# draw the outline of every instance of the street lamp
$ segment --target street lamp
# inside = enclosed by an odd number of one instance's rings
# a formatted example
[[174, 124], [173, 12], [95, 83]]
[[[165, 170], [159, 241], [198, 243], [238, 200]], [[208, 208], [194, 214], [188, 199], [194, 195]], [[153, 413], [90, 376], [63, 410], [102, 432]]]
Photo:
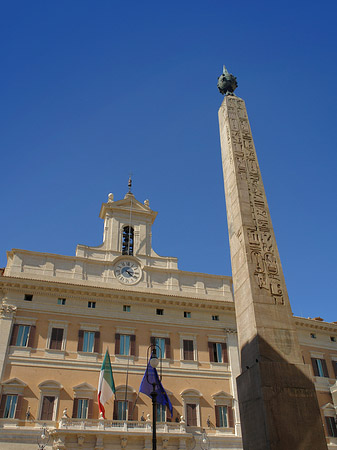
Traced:
[[205, 430], [204, 428], [201, 437], [201, 442], [200, 446], [201, 450], [209, 450], [210, 446], [210, 441]]
[[[158, 381], [155, 376], [154, 372], [157, 368], [160, 363], [159, 382], [162, 378], [162, 367], [161, 363], [162, 361], [161, 348], [155, 344], [151, 344], [147, 350], [147, 357], [148, 363], [154, 370], [149, 377], [149, 372], [147, 367], [146, 374], [146, 378], [148, 383], [152, 384], [152, 392], [150, 393], [152, 400], [152, 450], [157, 450], [156, 432], [157, 410], [157, 397], [156, 386], [158, 385]], [[158, 360], [157, 353], [157, 348], [159, 351], [159, 358]], [[148, 356], [151, 351], [150, 357]]]
[[46, 426], [46, 424], [44, 424], [41, 429], [41, 434], [39, 435], [37, 439], [38, 447], [39, 450], [44, 450], [48, 443], [50, 439], [50, 434]]

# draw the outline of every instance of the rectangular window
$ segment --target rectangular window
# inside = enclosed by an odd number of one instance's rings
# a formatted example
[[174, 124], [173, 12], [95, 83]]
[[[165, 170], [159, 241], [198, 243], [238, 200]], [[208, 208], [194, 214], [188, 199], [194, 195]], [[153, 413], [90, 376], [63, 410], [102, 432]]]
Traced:
[[164, 313], [164, 309], [156, 309], [156, 314], [159, 315], [163, 315]]
[[127, 406], [128, 402], [126, 401], [117, 401], [117, 420], [126, 420], [127, 416]]
[[165, 338], [155, 338], [155, 345], [159, 347], [160, 351], [160, 355], [156, 355], [159, 357], [161, 356], [161, 358], [166, 358], [165, 353]]
[[197, 405], [195, 404], [186, 404], [186, 408], [187, 422], [186, 421], [187, 426], [197, 426], [197, 416], [196, 411]]
[[215, 406], [216, 423], [216, 427], [217, 427], [228, 428], [226, 427], [232, 428], [234, 427], [234, 423], [233, 408], [230, 406], [224, 406], [220, 405], [222, 406]]
[[17, 395], [7, 395], [6, 398], [4, 411], [3, 416], [3, 418], [15, 418], [15, 415], [18, 397]]
[[58, 298], [57, 303], [59, 305], [65, 305], [66, 303], [66, 299], [64, 298]]
[[157, 411], [156, 417], [156, 421], [159, 422], [166, 422], [166, 405], [161, 404], [157, 404], [157, 408], [156, 413]]
[[227, 348], [226, 343], [222, 343], [210, 342], [208, 343], [209, 351], [210, 362], [224, 363], [228, 363], [228, 361]]
[[324, 359], [316, 358], [311, 358], [314, 375], [318, 377], [324, 377], [329, 378], [326, 362]]
[[333, 360], [332, 359], [332, 363], [334, 371], [335, 378], [337, 379], [337, 361]]
[[128, 312], [132, 311], [131, 310], [131, 306], [129, 305], [123, 305], [123, 311]]
[[193, 340], [183, 340], [183, 356], [184, 360], [194, 360], [194, 349]]
[[130, 335], [120, 335], [120, 355], [129, 355], [130, 353]]
[[219, 426], [222, 427], [226, 427], [228, 426], [227, 417], [227, 407], [225, 406], [219, 406]]
[[212, 315], [212, 320], [219, 321], [219, 316], [217, 315]]
[[316, 339], [316, 334], [314, 333], [310, 333], [310, 337], [314, 339]]
[[27, 301], [32, 301], [33, 297], [33, 295], [31, 294], [25, 294], [24, 296], [24, 300]]
[[50, 343], [49, 349], [61, 350], [62, 349], [62, 345], [64, 329], [62, 328], [52, 328]]
[[89, 400], [87, 399], [83, 399], [79, 398], [77, 404], [77, 413], [76, 417], [78, 418], [85, 419], [88, 417], [88, 410]]
[[96, 306], [96, 302], [92, 301], [88, 301], [88, 308], [95, 308]]
[[53, 396], [44, 396], [42, 402], [41, 415], [40, 420], [53, 420], [53, 416], [54, 408], [55, 397]]
[[94, 351], [95, 333], [96, 332], [88, 331], [84, 331], [83, 336], [83, 352], [92, 352]]
[[30, 330], [30, 326], [28, 325], [19, 325], [18, 328], [18, 334], [17, 336], [15, 345], [18, 346], [22, 346], [26, 347], [28, 343], [29, 334]]
[[336, 342], [336, 337], [335, 336], [331, 336], [330, 338], [331, 342]]
[[32, 347], [34, 343], [35, 329], [36, 327], [32, 325], [14, 324], [11, 337], [10, 345], [16, 346], [27, 347]]
[[327, 428], [328, 436], [331, 437], [337, 437], [337, 433], [336, 422], [335, 418], [333, 417], [326, 416], [325, 419]]
[[116, 333], [115, 336], [115, 354], [118, 355], [122, 355], [129, 356], [127, 355], [135, 356], [135, 335], [127, 335]]
[[191, 318], [191, 312], [184, 311], [184, 318]]

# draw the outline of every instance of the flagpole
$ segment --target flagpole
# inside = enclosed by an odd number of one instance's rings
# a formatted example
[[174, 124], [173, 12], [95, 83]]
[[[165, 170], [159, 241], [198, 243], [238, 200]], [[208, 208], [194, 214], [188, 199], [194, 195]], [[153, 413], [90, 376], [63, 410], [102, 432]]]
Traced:
[[126, 414], [127, 410], [127, 394], [128, 380], [129, 364], [129, 356], [128, 354], [127, 367], [126, 377], [125, 392], [125, 398], [124, 402], [125, 408], [125, 420], [127, 420]]

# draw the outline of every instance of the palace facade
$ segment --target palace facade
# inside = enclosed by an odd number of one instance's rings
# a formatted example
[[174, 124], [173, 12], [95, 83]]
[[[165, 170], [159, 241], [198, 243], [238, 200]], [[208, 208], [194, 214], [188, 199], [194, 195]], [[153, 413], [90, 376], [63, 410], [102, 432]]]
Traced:
[[[159, 449], [181, 450], [190, 449], [242, 449], [240, 422], [236, 389], [236, 377], [241, 373], [236, 330], [232, 277], [189, 272], [178, 270], [177, 258], [157, 256], [151, 245], [151, 228], [157, 213], [151, 210], [148, 201], [141, 203], [129, 191], [123, 200], [114, 201], [112, 193], [101, 208], [100, 216], [104, 221], [103, 244], [97, 248], [78, 244], [75, 257], [13, 249], [8, 252], [8, 262], [0, 277], [1, 306], [0, 341], [1, 400], [0, 405], [0, 449], [36, 449], [42, 427], [46, 427], [49, 438], [47, 447], [57, 450], [74, 449], [152, 449], [151, 399], [138, 391], [146, 367], [149, 347], [153, 343], [161, 348], [163, 383], [173, 406], [173, 416], [159, 404], [157, 411], [157, 436]], [[319, 318], [309, 319], [294, 317], [305, 364], [310, 362], [329, 448], [337, 448], [336, 416], [337, 402], [337, 323], [328, 323]], [[106, 420], [99, 416], [97, 394], [99, 372], [106, 349], [110, 351], [116, 394], [106, 406]]]

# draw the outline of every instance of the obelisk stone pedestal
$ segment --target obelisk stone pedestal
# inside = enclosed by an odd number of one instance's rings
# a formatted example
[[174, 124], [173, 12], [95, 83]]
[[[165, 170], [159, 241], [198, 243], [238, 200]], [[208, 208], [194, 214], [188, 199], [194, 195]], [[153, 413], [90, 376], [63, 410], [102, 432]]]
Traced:
[[242, 372], [237, 381], [244, 450], [326, 450], [327, 446], [315, 390], [308, 367], [303, 362], [272, 225], [247, 114], [244, 101], [233, 95], [226, 95], [219, 111], [220, 133], [233, 279], [235, 304]]

